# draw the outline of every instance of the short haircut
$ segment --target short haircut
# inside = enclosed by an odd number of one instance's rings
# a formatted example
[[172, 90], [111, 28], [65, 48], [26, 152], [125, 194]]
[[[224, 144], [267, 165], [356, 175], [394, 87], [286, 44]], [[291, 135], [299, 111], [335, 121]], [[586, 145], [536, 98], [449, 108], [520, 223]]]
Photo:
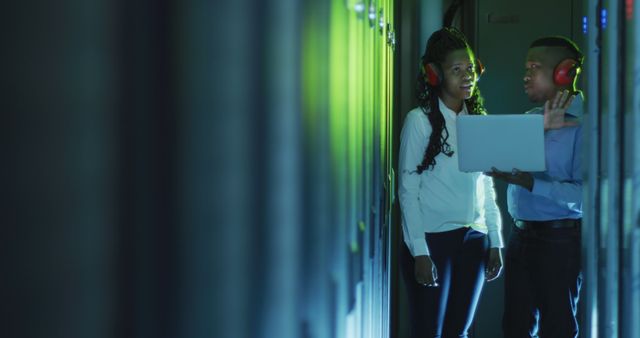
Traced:
[[539, 38], [532, 42], [529, 48], [540, 47], [561, 47], [569, 51], [573, 58], [577, 61], [580, 66], [583, 64], [584, 56], [578, 47], [574, 42], [567, 38], [562, 36], [550, 36]]

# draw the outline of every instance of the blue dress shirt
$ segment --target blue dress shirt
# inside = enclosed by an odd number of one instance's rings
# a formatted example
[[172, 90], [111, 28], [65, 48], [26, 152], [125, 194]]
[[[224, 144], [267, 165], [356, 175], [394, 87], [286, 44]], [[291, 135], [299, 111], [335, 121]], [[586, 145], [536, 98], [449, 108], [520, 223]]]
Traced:
[[[534, 178], [534, 184], [531, 192], [526, 189], [516, 185], [510, 184], [507, 191], [509, 212], [514, 219], [534, 221], [543, 221], [561, 219], [575, 219], [582, 218], [582, 202], [583, 198], [582, 183], [582, 125], [546, 131], [544, 137], [546, 172], [532, 173]], [[572, 116], [580, 121], [583, 115], [583, 97], [581, 92], [574, 99], [567, 111], [568, 119]], [[529, 114], [544, 114], [544, 107], [539, 107], [527, 112]]]

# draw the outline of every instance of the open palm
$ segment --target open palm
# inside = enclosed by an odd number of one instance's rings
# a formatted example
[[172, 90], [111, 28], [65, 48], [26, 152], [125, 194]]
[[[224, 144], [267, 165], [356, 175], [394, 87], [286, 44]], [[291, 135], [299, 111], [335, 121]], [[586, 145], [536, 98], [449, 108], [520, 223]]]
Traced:
[[570, 106], [575, 96], [576, 95], [570, 95], [568, 90], [558, 92], [553, 100], [546, 100], [544, 107], [544, 130], [558, 129], [577, 125], [578, 121], [565, 121], [565, 113]]

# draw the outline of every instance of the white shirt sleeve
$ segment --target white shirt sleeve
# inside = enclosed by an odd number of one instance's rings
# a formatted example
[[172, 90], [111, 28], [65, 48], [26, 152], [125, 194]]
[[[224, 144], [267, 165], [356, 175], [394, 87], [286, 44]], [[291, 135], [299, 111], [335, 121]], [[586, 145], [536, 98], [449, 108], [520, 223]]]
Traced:
[[500, 248], [504, 247], [502, 232], [502, 222], [500, 210], [498, 209], [496, 201], [496, 196], [493, 179], [489, 176], [482, 174], [483, 178], [484, 194], [484, 201], [485, 217], [490, 247], [495, 248]]
[[428, 142], [431, 132], [431, 128], [429, 124], [424, 122], [425, 117], [422, 111], [415, 110], [406, 115], [400, 138], [399, 163], [398, 167], [399, 173], [399, 185], [398, 192], [401, 210], [403, 234], [405, 242], [413, 256], [429, 255], [429, 251], [425, 239], [425, 232], [422, 214], [420, 207], [419, 194], [421, 182], [421, 175], [417, 173], [417, 167], [422, 161]]

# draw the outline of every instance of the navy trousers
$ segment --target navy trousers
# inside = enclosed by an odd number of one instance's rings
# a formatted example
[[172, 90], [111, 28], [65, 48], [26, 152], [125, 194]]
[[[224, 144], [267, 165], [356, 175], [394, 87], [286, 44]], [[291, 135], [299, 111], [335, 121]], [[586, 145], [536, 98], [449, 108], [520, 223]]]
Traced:
[[439, 287], [427, 287], [417, 284], [414, 273], [414, 260], [407, 247], [403, 245], [401, 256], [401, 266], [408, 296], [412, 338], [432, 338], [467, 337], [484, 281], [484, 272], [488, 247], [488, 241], [486, 235], [469, 228], [462, 228], [451, 231], [425, 234], [432, 260], [437, 268]]
[[505, 306], [503, 318], [504, 338], [538, 337], [545, 338], [569, 338], [578, 336], [578, 327], [576, 316], [579, 292], [582, 281], [580, 265], [580, 228], [561, 229], [522, 230], [514, 226], [505, 256]]

